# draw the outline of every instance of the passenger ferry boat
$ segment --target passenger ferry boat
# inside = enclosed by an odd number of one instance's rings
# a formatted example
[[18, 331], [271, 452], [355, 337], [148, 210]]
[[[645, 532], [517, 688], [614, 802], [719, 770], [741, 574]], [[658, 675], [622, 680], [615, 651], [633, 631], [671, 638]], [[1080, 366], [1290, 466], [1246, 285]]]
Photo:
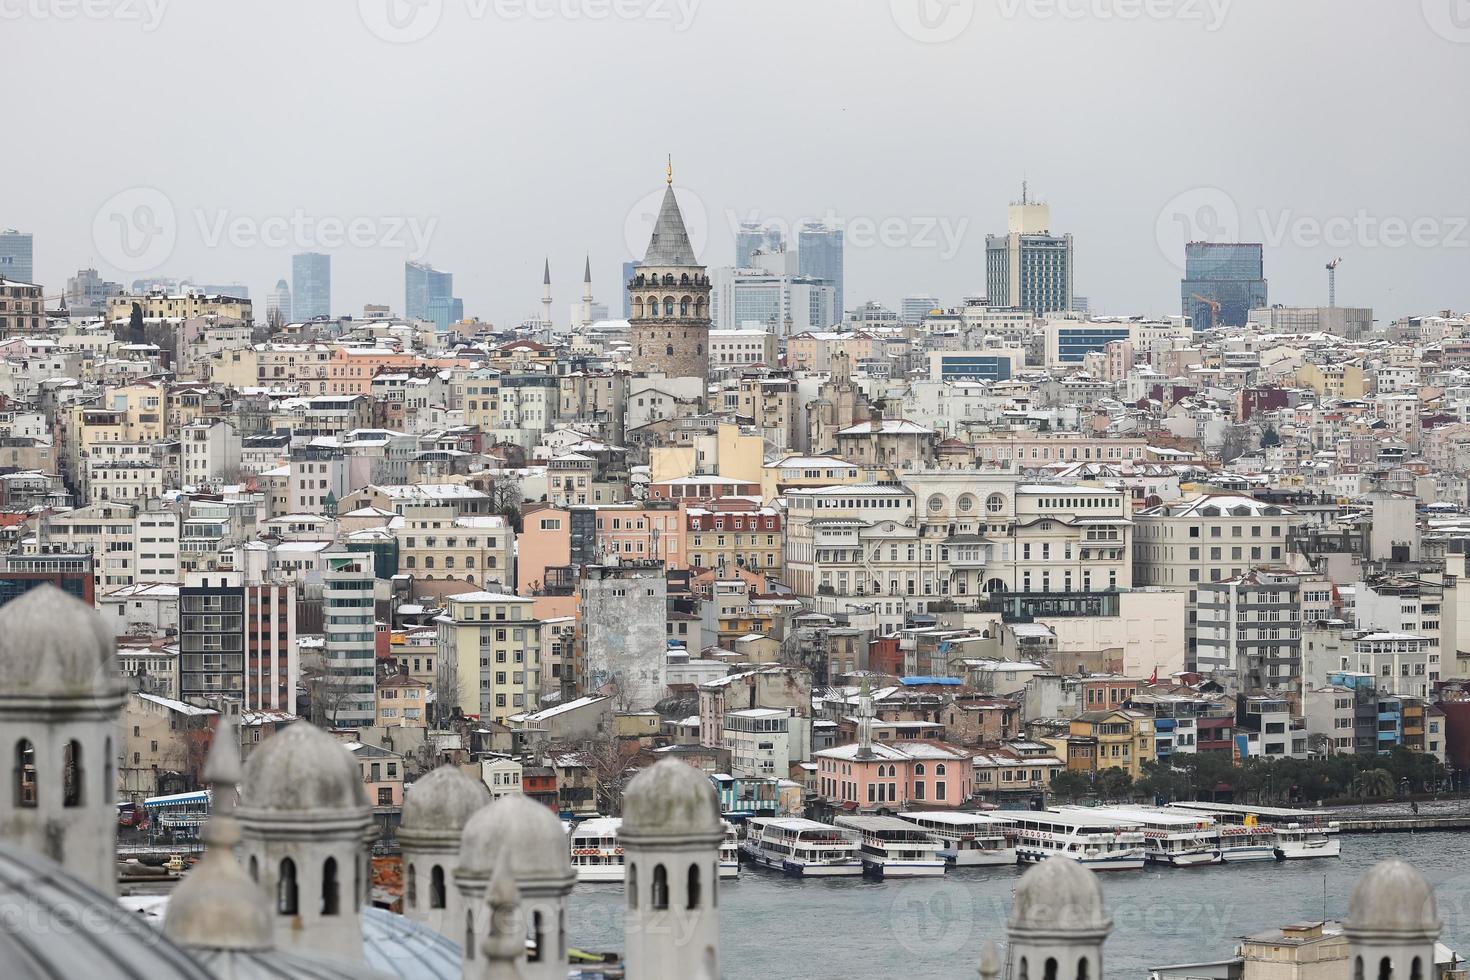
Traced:
[[1038, 862], [1052, 856], [1061, 856], [1076, 860], [1095, 871], [1142, 869], [1145, 863], [1145, 836], [1138, 822], [1087, 809], [1077, 811], [995, 811], [992, 815], [1013, 822], [1017, 855], [1020, 862]]
[[862, 874], [863, 866], [857, 855], [857, 844], [829, 825], [802, 818], [753, 818], [747, 822], [747, 835], [740, 845], [741, 852], [750, 862], [797, 876], [855, 876]]
[[1328, 811], [1236, 804], [1191, 802], [1172, 806], [1186, 807], [1217, 816], [1217, 820], [1245, 827], [1267, 828], [1274, 832], [1273, 853], [1278, 860], [1291, 860], [1322, 857], [1339, 857], [1341, 853], [1338, 822], [1331, 820]]
[[[1175, 867], [1185, 867], [1222, 862], [1222, 852], [1219, 832], [1214, 819], [1203, 813], [1152, 807], [1102, 806], [1091, 812], [1099, 812], [1139, 824], [1143, 830], [1145, 860], [1151, 863]], [[1066, 811], [1089, 812], [1088, 808], [1062, 807]]]
[[723, 821], [725, 835], [720, 844], [718, 862], [719, 878], [737, 878], [739, 874], [739, 862], [738, 837], [735, 825], [728, 821]]
[[1229, 864], [1268, 860], [1276, 861], [1276, 831], [1268, 825], [1255, 823], [1231, 823], [1227, 815], [1197, 809], [1195, 804], [1170, 804], [1168, 809], [1215, 820], [1222, 862]]
[[994, 817], [988, 814], [942, 811], [904, 811], [899, 814], [899, 818], [913, 823], [940, 844], [939, 856], [955, 867], [1013, 865], [1017, 863], [1016, 847], [1006, 834], [1012, 825], [1011, 821]]
[[858, 853], [864, 872], [882, 878], [939, 876], [944, 874], [946, 863], [940, 855], [941, 844], [915, 824], [897, 817], [884, 816], [853, 815], [836, 817], [835, 828], [858, 843]]
[[569, 838], [571, 862], [579, 882], [623, 882], [625, 878], [624, 853], [617, 836], [622, 819], [610, 817], [593, 817], [576, 825]]

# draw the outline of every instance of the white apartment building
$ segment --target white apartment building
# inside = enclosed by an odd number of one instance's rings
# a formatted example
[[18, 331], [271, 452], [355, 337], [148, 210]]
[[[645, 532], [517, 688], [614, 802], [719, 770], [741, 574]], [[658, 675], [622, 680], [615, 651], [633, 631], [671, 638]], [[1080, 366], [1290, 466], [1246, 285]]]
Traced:
[[733, 775], [749, 777], [787, 778], [790, 762], [789, 709], [757, 707], [730, 711], [724, 717], [723, 739], [731, 754], [731, 767]]
[[1236, 494], [1204, 494], [1142, 510], [1133, 515], [1136, 526], [1133, 554], [1134, 582], [1139, 585], [1178, 589], [1187, 593], [1186, 660], [1194, 663], [1196, 652], [1196, 609], [1200, 584], [1238, 577], [1257, 566], [1280, 566], [1285, 559], [1287, 536], [1291, 528], [1305, 520], [1292, 509]]

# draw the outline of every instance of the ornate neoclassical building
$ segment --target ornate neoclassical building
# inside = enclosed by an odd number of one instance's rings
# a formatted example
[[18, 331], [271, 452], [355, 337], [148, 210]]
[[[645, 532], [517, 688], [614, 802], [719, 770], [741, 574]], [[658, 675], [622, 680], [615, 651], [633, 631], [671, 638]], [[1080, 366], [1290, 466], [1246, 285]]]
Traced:
[[697, 378], [707, 382], [709, 372], [710, 282], [705, 267], [697, 262], [674, 191], [670, 167], [663, 199], [644, 259], [627, 285], [630, 299], [630, 325], [633, 373]]

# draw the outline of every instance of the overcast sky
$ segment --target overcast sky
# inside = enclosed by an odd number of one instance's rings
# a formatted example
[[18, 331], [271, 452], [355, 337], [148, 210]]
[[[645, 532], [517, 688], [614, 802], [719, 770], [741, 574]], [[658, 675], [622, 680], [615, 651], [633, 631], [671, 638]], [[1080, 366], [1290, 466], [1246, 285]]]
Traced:
[[0, 224], [35, 233], [36, 275], [51, 293], [87, 264], [126, 283], [143, 274], [247, 284], [259, 307], [296, 250], [332, 252], [335, 313], [358, 313], [367, 301], [403, 308], [402, 261], [415, 256], [453, 273], [468, 314], [510, 325], [539, 311], [543, 256], [551, 257], [558, 318], [579, 295], [583, 254], [591, 252], [596, 296], [620, 311], [620, 262], [640, 253], [668, 153], [707, 265], [732, 261], [732, 223], [752, 215], [788, 224], [824, 215], [847, 223], [847, 305], [931, 292], [948, 305], [983, 291], [984, 234], [1004, 230], [1005, 207], [1023, 182], [1052, 205], [1052, 228], [1076, 236], [1077, 286], [1096, 312], [1176, 314], [1184, 239], [1264, 240], [1272, 302], [1326, 303], [1325, 262], [1339, 255], [1338, 303], [1373, 306], [1378, 319], [1470, 305], [1469, 0], [705, 0], [0, 0], [7, 91]]

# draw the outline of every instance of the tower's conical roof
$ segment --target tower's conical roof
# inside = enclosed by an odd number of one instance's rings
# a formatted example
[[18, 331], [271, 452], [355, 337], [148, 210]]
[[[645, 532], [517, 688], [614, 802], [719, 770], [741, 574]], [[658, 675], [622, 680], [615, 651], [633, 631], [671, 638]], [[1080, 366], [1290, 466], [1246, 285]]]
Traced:
[[666, 267], [697, 266], [697, 261], [671, 184], [666, 189], [648, 248], [643, 261], [644, 266]]

